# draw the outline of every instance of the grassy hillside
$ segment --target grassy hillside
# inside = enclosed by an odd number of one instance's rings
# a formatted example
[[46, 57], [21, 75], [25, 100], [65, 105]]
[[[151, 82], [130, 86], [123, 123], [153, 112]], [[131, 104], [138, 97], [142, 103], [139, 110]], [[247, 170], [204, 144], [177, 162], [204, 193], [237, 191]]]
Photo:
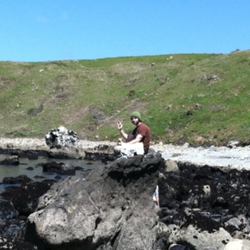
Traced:
[[99, 140], [117, 140], [119, 134], [116, 128], [116, 119], [122, 119], [125, 123], [124, 128], [129, 131], [133, 129], [128, 116], [135, 109], [142, 113], [143, 121], [150, 126], [155, 141], [161, 140], [165, 143], [181, 143], [188, 142], [196, 144], [207, 144], [222, 145], [233, 139], [246, 143], [250, 142], [250, 80], [250, 51], [242, 51], [237, 53], [225, 54], [186, 54], [134, 57], [110, 58], [95, 60], [65, 61], [57, 61], [34, 63], [0, 62], [0, 137], [42, 137], [53, 128], [62, 125], [69, 129], [76, 131], [82, 139]]

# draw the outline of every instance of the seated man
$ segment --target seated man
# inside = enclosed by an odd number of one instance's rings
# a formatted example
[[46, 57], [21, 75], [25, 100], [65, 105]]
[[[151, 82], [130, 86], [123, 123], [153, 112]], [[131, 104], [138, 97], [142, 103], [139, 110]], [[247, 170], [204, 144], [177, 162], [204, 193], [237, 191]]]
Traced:
[[130, 118], [132, 123], [136, 126], [132, 133], [130, 134], [125, 133], [123, 129], [123, 125], [121, 121], [117, 121], [117, 126], [122, 136], [126, 141], [126, 143], [121, 142], [121, 146], [130, 150], [134, 150], [136, 154], [147, 154], [149, 149], [150, 143], [150, 139], [151, 135], [150, 130], [148, 126], [142, 122], [140, 113], [138, 111], [134, 111], [133, 113], [132, 111]]

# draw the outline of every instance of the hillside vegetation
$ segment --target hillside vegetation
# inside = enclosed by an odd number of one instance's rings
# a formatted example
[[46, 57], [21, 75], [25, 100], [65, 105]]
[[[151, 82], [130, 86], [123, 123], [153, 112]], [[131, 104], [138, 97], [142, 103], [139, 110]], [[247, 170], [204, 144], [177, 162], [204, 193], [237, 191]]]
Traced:
[[133, 57], [109, 58], [94, 60], [64, 61], [56, 61], [33, 63], [0, 62], [0, 137], [42, 137], [53, 128], [57, 128], [61, 125], [78, 133], [80, 139], [116, 141], [119, 135], [115, 122], [119, 119], [124, 120], [124, 129], [128, 131], [133, 129], [129, 116], [132, 111], [137, 110], [141, 112], [143, 121], [150, 126], [154, 141], [157, 142], [181, 144], [187, 142], [197, 145], [225, 145], [228, 141], [237, 140], [246, 145], [250, 140], [250, 51], [241, 51], [236, 53], [224, 54], [185, 54]]

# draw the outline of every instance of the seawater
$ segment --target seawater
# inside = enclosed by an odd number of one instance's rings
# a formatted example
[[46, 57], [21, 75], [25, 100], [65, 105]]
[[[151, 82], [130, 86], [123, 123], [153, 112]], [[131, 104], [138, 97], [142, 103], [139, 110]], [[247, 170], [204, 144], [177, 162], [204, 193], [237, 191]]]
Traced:
[[[58, 159], [43, 157], [39, 157], [39, 158], [35, 160], [31, 160], [27, 158], [19, 158], [20, 163], [18, 164], [20, 165], [1, 165], [0, 163], [0, 194], [4, 191], [5, 187], [10, 185], [2, 184], [2, 182], [4, 177], [16, 177], [20, 175], [25, 175], [35, 181], [42, 181], [46, 179], [53, 179], [59, 174], [51, 174], [43, 172], [43, 170], [42, 166], [38, 166], [39, 163], [54, 162], [60, 163], [61, 162], [72, 165], [72, 166], [76, 167], [80, 167], [83, 169], [81, 170], [77, 170], [75, 176], [81, 176], [83, 175], [83, 171], [96, 168], [99, 167], [103, 167], [103, 163], [100, 161], [90, 161], [74, 159]], [[0, 162], [10, 156], [8, 155], [0, 154]], [[33, 170], [28, 170], [27, 168], [32, 166]], [[66, 177], [65, 175], [60, 175], [62, 179]], [[34, 177], [39, 176], [43, 178], [36, 178]]]

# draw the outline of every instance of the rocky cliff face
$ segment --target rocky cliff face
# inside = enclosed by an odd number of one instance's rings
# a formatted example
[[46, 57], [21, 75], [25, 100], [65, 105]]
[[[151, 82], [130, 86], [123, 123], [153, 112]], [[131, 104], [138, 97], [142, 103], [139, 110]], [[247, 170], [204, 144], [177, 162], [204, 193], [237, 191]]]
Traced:
[[43, 249], [84, 249], [88, 250], [101, 249], [148, 249], [152, 250], [157, 236], [157, 223], [158, 219], [157, 210], [152, 200], [152, 195], [156, 186], [158, 178], [158, 171], [164, 164], [160, 154], [149, 154], [146, 156], [137, 156], [130, 159], [121, 158], [104, 167], [97, 169], [84, 178], [69, 177], [63, 181], [54, 185], [50, 190], [39, 199], [37, 211], [29, 216], [26, 237], [27, 241], [31, 242]]

